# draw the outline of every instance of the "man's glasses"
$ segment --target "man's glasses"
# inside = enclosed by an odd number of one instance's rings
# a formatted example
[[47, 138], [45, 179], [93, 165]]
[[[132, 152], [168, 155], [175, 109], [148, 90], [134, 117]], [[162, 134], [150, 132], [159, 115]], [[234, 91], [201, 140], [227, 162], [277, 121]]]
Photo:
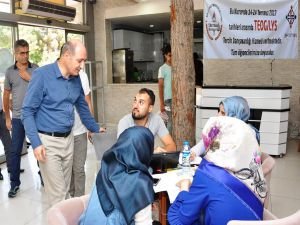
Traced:
[[19, 52], [16, 54], [23, 55], [29, 55], [29, 51], [25, 51], [27, 52]]

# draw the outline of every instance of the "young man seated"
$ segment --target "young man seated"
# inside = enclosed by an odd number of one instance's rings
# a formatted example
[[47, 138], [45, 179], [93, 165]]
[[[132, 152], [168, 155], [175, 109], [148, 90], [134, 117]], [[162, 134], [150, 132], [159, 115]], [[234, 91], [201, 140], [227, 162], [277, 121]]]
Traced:
[[164, 123], [162, 119], [159, 115], [152, 113], [155, 101], [155, 96], [152, 90], [145, 88], [141, 88], [137, 94], [134, 98], [132, 109], [132, 113], [126, 115], [119, 121], [118, 128], [118, 138], [122, 132], [126, 129], [130, 127], [137, 126], [143, 126], [150, 129], [153, 135], [159, 137], [164, 146], [162, 147], [158, 146], [155, 150], [156, 153], [161, 152], [172, 152], [176, 151], [176, 146]]

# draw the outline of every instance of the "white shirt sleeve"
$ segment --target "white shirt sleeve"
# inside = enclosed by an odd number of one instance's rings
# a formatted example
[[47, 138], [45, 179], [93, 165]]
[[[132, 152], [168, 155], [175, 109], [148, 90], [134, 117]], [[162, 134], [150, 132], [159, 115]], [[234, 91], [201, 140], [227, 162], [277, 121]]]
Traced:
[[136, 213], [134, 218], [135, 222], [135, 225], [152, 225], [152, 206], [150, 203], [148, 206]]
[[199, 156], [201, 155], [205, 152], [205, 148], [204, 145], [203, 140], [199, 140], [201, 141], [199, 142], [194, 146], [191, 148], [191, 152], [193, 152], [197, 155], [195, 156]]
[[91, 91], [89, 86], [89, 82], [87, 74], [83, 71], [81, 70], [79, 74], [81, 80], [82, 86], [84, 93], [85, 96], [89, 94]]

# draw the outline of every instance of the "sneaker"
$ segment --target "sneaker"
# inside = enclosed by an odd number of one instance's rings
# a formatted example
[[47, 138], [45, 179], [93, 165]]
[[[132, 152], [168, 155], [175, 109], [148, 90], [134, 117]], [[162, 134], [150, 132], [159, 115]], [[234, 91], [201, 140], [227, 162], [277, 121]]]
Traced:
[[19, 186], [15, 186], [14, 188], [11, 188], [8, 194], [9, 199], [10, 198], [14, 198], [17, 194], [17, 193], [19, 190]]

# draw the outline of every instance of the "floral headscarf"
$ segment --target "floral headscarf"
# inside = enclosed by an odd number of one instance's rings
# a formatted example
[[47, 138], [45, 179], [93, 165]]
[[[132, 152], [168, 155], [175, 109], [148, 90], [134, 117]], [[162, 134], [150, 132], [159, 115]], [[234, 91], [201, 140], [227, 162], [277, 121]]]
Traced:
[[247, 124], [240, 120], [232, 117], [223, 116], [221, 117], [211, 117], [207, 122], [203, 129], [202, 136], [206, 152], [205, 158], [216, 165], [225, 169], [242, 182], [246, 184], [262, 201], [266, 196], [266, 187], [261, 165], [261, 153], [259, 147], [252, 130]]

